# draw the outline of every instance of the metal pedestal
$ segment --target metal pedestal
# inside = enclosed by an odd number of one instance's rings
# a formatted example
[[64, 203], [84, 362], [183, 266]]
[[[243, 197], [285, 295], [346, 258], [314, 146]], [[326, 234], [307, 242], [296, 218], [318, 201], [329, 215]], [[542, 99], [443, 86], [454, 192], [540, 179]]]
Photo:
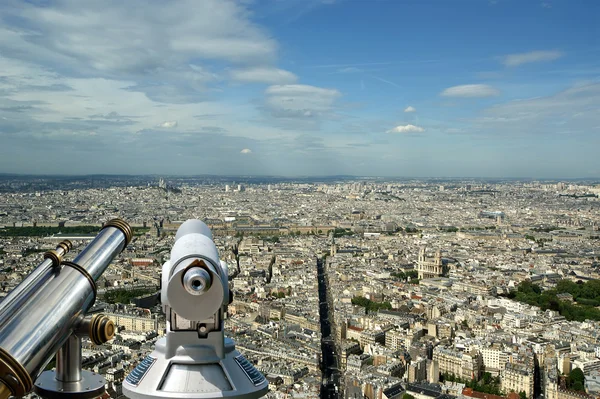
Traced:
[[39, 376], [34, 385], [34, 391], [43, 398], [52, 399], [68, 398], [87, 399], [95, 398], [102, 395], [105, 390], [105, 380], [101, 375], [85, 370], [81, 370], [81, 380], [74, 382], [63, 382], [56, 379], [56, 375], [54, 371], [45, 371]]
[[56, 370], [49, 371], [45, 371], [39, 376], [34, 385], [34, 391], [43, 398], [52, 399], [68, 398], [87, 399], [95, 398], [103, 394], [105, 390], [105, 380], [101, 375], [85, 370], [81, 370], [81, 338], [73, 333], [56, 354]]

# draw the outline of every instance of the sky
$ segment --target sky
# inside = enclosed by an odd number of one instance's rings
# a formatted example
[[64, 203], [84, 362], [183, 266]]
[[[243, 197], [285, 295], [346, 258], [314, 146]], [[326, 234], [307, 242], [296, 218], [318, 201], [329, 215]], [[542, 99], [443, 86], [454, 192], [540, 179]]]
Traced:
[[0, 1], [0, 173], [55, 174], [139, 174], [316, 176], [335, 175], [418, 177], [503, 177], [552, 178], [600, 177], [600, 12], [600, 1], [590, 0], [132, 0], [83, 1], [79, 0]]

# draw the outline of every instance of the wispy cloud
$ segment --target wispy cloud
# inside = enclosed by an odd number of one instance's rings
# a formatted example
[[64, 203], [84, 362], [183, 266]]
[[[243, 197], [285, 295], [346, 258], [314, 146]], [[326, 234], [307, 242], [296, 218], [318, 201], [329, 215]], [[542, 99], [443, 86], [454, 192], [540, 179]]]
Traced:
[[239, 152], [242, 154], [249, 154], [253, 152], [250, 149], [246, 148], [243, 149]]
[[525, 135], [538, 134], [547, 136], [560, 130], [573, 134], [589, 134], [595, 127], [600, 126], [600, 83], [592, 83], [572, 87], [550, 96], [532, 98], [512, 101], [495, 105], [483, 111], [482, 115], [474, 120], [473, 128], [479, 133], [504, 134], [510, 133], [522, 136]]
[[360, 67], [379, 66], [390, 65], [393, 63], [391, 62], [370, 62], [365, 63], [351, 63], [329, 64], [313, 65], [309, 67], [316, 68], [356, 68]]
[[386, 133], [390, 134], [397, 133], [418, 133], [423, 132], [426, 130], [424, 128], [410, 124], [406, 124], [408, 125], [401, 125], [397, 126], [392, 129], [388, 130]]
[[412, 107], [414, 106], [409, 106], [404, 109], [405, 114], [406, 113], [411, 113], [416, 112], [416, 108]]
[[557, 59], [563, 56], [563, 53], [559, 51], [554, 50], [552, 51], [534, 51], [523, 53], [510, 54], [502, 57], [502, 61], [505, 66], [512, 67], [518, 66], [524, 64], [537, 62], [552, 61]]
[[162, 128], [172, 128], [177, 127], [178, 124], [177, 121], [166, 121], [157, 125], [157, 127]]
[[253, 83], [284, 84], [295, 83], [297, 80], [297, 76], [289, 71], [271, 67], [251, 67], [253, 68], [241, 69], [237, 69], [230, 71], [230, 75], [233, 80], [242, 82]]
[[441, 92], [440, 96], [449, 97], [476, 98], [480, 98], [497, 96], [501, 93], [496, 89], [488, 85], [482, 84], [469, 84], [467, 85], [462, 85], [450, 87]]
[[382, 78], [378, 76], [371, 75], [367, 75], [374, 79], [382, 82], [402, 90], [402, 86], [401, 86], [396, 83], [386, 79]]
[[295, 118], [313, 118], [323, 116], [333, 110], [335, 100], [342, 96], [340, 92], [334, 89], [330, 89], [307, 85], [293, 84], [291, 85], [275, 85], [268, 87], [265, 92], [266, 96], [266, 105], [274, 117]]
[[362, 72], [363, 70], [359, 68], [355, 67], [345, 67], [337, 70], [338, 73], [355, 73]]

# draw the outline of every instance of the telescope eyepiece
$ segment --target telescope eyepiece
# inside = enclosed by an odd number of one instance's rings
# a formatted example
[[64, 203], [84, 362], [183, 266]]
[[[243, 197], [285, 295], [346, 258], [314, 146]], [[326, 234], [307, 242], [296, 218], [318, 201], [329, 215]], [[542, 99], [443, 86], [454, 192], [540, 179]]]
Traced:
[[192, 267], [184, 274], [183, 279], [183, 284], [186, 291], [192, 295], [201, 295], [208, 291], [212, 284], [212, 279], [210, 273], [204, 269], [200, 267]]

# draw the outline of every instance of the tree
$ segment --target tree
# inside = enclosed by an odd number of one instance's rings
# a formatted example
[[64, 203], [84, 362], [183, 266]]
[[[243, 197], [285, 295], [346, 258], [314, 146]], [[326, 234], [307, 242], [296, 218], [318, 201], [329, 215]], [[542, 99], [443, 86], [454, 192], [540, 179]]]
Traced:
[[569, 374], [567, 381], [567, 388], [578, 391], [584, 391], [584, 383], [585, 377], [583, 371], [579, 368], [574, 368]]
[[484, 372], [482, 377], [484, 384], [490, 384], [492, 380], [492, 376], [491, 373], [487, 372]]
[[571, 387], [572, 390], [577, 391], [584, 392], [585, 390], [583, 383], [579, 382], [581, 381], [575, 381]]
[[519, 394], [520, 399], [527, 399], [527, 396], [525, 392], [524, 391], [520, 391]]

